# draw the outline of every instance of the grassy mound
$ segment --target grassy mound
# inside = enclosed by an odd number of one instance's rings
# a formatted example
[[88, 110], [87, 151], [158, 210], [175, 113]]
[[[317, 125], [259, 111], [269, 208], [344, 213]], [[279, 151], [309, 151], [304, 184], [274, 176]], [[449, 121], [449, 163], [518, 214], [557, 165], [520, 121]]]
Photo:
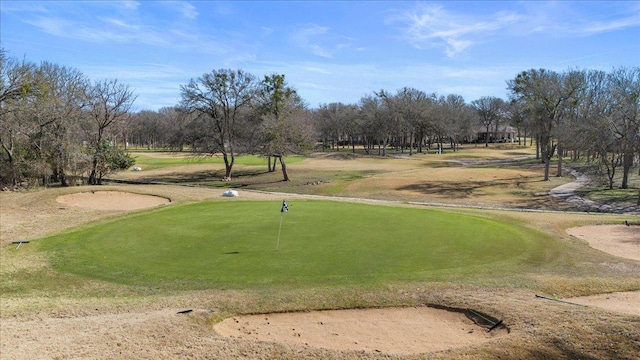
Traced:
[[372, 284], [386, 281], [447, 280], [463, 275], [468, 276], [509, 271], [521, 265], [537, 266], [536, 253], [552, 242], [544, 236], [522, 228], [479, 217], [432, 210], [377, 206], [326, 201], [298, 201], [290, 205], [291, 211], [283, 215], [279, 250], [276, 249], [281, 216], [278, 202], [207, 202], [166, 208], [43, 239], [41, 249], [51, 255], [53, 267], [61, 271], [123, 284], [179, 288], [231, 288], [261, 285], [310, 286], [325, 284]]

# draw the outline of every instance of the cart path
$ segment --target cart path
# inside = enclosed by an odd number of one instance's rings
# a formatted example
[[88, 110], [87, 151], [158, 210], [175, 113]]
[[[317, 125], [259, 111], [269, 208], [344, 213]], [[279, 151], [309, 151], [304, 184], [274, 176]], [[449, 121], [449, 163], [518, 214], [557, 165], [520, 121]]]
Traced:
[[549, 191], [549, 194], [554, 197], [563, 201], [568, 202], [581, 208], [586, 209], [586, 211], [634, 215], [640, 215], [640, 207], [633, 205], [616, 203], [610, 204], [600, 204], [591, 200], [582, 197], [576, 194], [576, 190], [590, 183], [591, 179], [586, 175], [582, 174], [571, 168], [565, 168], [575, 179], [574, 181], [561, 185]]

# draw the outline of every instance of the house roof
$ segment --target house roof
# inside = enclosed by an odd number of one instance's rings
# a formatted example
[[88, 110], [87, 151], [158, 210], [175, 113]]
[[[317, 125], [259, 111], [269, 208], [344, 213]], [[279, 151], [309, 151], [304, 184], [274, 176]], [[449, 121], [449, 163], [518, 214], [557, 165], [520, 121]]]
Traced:
[[[499, 125], [498, 128], [497, 132], [500, 133], [517, 133], [517, 129], [515, 127], [508, 125]], [[477, 133], [485, 133], [486, 131], [486, 127], [481, 125], [477, 128]], [[496, 126], [490, 126], [489, 130], [490, 134], [496, 132], [495, 127]]]

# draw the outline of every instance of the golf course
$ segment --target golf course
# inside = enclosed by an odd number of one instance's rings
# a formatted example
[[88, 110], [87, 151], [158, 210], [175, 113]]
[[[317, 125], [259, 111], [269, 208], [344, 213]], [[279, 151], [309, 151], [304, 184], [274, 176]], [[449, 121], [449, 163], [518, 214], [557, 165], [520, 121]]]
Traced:
[[[613, 198], [592, 183], [580, 189], [581, 203], [551, 192], [576, 180], [569, 173], [543, 182], [543, 168], [531, 147], [504, 144], [487, 148], [468, 145], [453, 153], [371, 156], [343, 149], [287, 158], [290, 181], [283, 181], [280, 171], [267, 171], [266, 158], [238, 156], [231, 181], [220, 181], [225, 171], [221, 158], [155, 151], [132, 151], [140, 170], [116, 173], [102, 186], [56, 187], [0, 192], [1, 233], [0, 276], [0, 352], [2, 359], [244, 359], [608, 359], [636, 359], [640, 354], [640, 259], [635, 257], [640, 247], [640, 210], [633, 203], [640, 179], [635, 170], [628, 193], [618, 189]], [[227, 189], [238, 190], [238, 197], [222, 196]], [[603, 211], [599, 201], [614, 210]]]

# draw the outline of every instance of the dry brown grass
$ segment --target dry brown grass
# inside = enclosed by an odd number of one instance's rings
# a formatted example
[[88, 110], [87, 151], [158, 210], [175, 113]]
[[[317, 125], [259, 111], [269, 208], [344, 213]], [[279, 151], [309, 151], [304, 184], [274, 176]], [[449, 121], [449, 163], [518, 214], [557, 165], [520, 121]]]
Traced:
[[[511, 283], [512, 277], [476, 284], [461, 281], [449, 283], [394, 284], [370, 289], [355, 289], [336, 287], [296, 290], [265, 288], [237, 291], [212, 290], [170, 293], [143, 293], [98, 281], [80, 282], [81, 287], [71, 291], [52, 294], [30, 291], [18, 296], [2, 295], [0, 311], [0, 342], [2, 359], [41, 358], [214, 359], [318, 359], [414, 359], [427, 357], [437, 359], [605, 359], [636, 359], [640, 354], [640, 318], [593, 307], [583, 307], [535, 298], [535, 294], [564, 297], [628, 290], [640, 290], [640, 263], [608, 255], [588, 247], [586, 243], [567, 234], [566, 229], [574, 226], [622, 222], [626, 217], [602, 214], [461, 209], [452, 211], [488, 216], [546, 232], [567, 245], [572, 252], [562, 255], [560, 267], [575, 271], [553, 271], [528, 274], [524, 283]], [[224, 338], [214, 332], [211, 324], [233, 314], [296, 311], [311, 309], [412, 305], [435, 304], [464, 309], [470, 308], [503, 318], [512, 331], [509, 335], [485, 344], [423, 355], [390, 356], [373, 352], [341, 351], [278, 343]], [[386, 160], [374, 159], [340, 160], [324, 157], [292, 165], [292, 171], [340, 170], [345, 171], [361, 170], [376, 172], [371, 176], [349, 182], [335, 195], [359, 197], [386, 198], [390, 193], [393, 200], [430, 201], [464, 204], [538, 203], [539, 209], [553, 203], [543, 192], [567, 179], [557, 179], [555, 183], [537, 182], [538, 169], [429, 167], [424, 164], [433, 161], [433, 154], [419, 158]], [[11, 241], [37, 238], [68, 229], [119, 216], [125, 212], [84, 209], [61, 205], [54, 200], [60, 195], [89, 189], [89, 187], [0, 193], [0, 275], [3, 282], [11, 281], [15, 274], [36, 269], [51, 271], [46, 259], [25, 245], [17, 251]], [[178, 203], [221, 199], [221, 190], [167, 185], [113, 185], [98, 188], [164, 196]], [[241, 191], [241, 199], [281, 199], [279, 195]], [[190, 315], [176, 315], [181, 309], [195, 309]], [[329, 185], [309, 185], [316, 193]], [[447, 189], [451, 191], [447, 196], [439, 192]]]

